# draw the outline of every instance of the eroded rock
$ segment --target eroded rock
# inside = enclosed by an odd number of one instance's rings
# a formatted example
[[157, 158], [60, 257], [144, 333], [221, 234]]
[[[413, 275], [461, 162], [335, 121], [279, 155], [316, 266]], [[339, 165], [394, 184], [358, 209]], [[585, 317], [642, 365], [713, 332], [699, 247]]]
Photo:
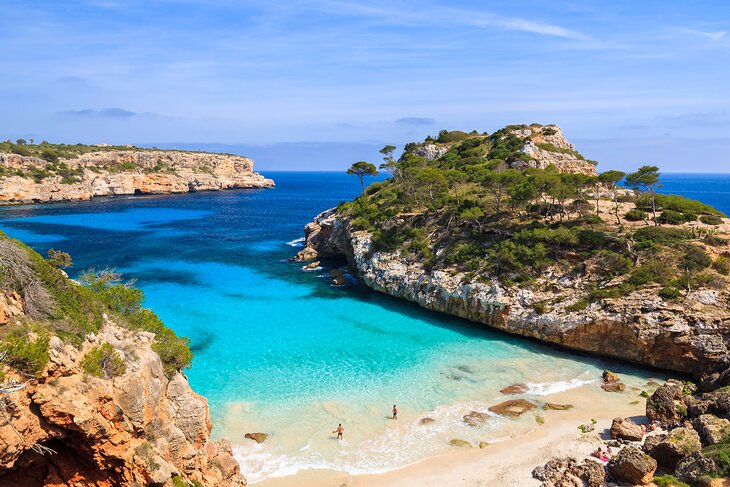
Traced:
[[622, 439], [632, 441], [640, 441], [644, 438], [644, 433], [639, 425], [637, 424], [629, 418], [614, 418], [610, 430], [610, 436], [614, 439]]
[[636, 485], [646, 485], [651, 481], [657, 468], [657, 462], [637, 447], [629, 446], [623, 449], [612, 458], [607, 465], [608, 471], [614, 478], [620, 481]]
[[528, 411], [536, 408], [536, 405], [524, 399], [518, 399], [516, 400], [508, 400], [489, 408], [489, 410], [497, 414], [503, 415], [516, 418]]

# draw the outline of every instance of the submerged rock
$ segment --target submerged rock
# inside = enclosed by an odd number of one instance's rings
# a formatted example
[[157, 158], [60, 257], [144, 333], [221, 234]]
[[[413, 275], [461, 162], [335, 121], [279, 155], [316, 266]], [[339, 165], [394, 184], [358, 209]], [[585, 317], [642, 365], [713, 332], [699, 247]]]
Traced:
[[489, 408], [489, 410], [497, 414], [503, 415], [516, 418], [528, 411], [536, 408], [536, 405], [524, 399], [518, 399], [516, 400], [508, 400]]
[[550, 402], [543, 404], [543, 409], [546, 410], [558, 410], [562, 411], [572, 409], [574, 406], [571, 404], [567, 404], [549, 403]]
[[425, 418], [421, 418], [420, 423], [423, 424], [429, 424], [435, 422], [435, 419], [430, 417], [423, 417]]
[[306, 270], [311, 270], [316, 268], [320, 265], [320, 261], [314, 261], [307, 264], [302, 268]]
[[620, 481], [635, 485], [646, 485], [651, 481], [657, 468], [657, 462], [637, 447], [629, 446], [623, 449], [610, 460], [607, 466], [608, 472], [616, 479]]
[[486, 422], [489, 416], [486, 414], [477, 411], [473, 411], [463, 416], [463, 420], [468, 426], [473, 427], [477, 427], [481, 425]]
[[467, 441], [459, 439], [453, 439], [449, 441], [449, 445], [456, 447], [471, 447], [472, 445]]
[[500, 389], [500, 393], [507, 395], [517, 395], [526, 393], [530, 389], [527, 385], [523, 383], [518, 383], [509, 386], [501, 390]]
[[602, 389], [607, 392], [624, 392], [626, 387], [624, 383], [620, 382], [609, 382], [607, 383], [603, 383], [601, 386]]
[[254, 441], [259, 444], [263, 443], [267, 438], [268, 436], [267, 434], [258, 432], [259, 433], [249, 433], [245, 434], [245, 438], [250, 439]]

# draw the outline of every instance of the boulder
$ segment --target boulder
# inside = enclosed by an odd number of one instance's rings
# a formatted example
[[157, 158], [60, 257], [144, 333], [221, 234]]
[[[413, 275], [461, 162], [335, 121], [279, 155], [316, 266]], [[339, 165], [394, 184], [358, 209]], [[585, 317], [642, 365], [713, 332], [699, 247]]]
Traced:
[[587, 487], [601, 487], [604, 485], [605, 477], [605, 471], [603, 465], [598, 462], [590, 460], [585, 460], [578, 468], [578, 477], [584, 481], [587, 485]]
[[723, 439], [730, 436], [730, 421], [726, 419], [717, 417], [710, 414], [703, 414], [696, 418], [692, 422], [693, 426], [700, 436], [701, 441], [705, 445], [710, 445], [718, 443]]
[[489, 410], [497, 414], [508, 416], [514, 418], [521, 416], [524, 413], [537, 407], [536, 405], [524, 399], [518, 399], [516, 400], [508, 400], [489, 408]]
[[266, 439], [267, 438], [267, 434], [263, 433], [247, 433], [246, 435], [245, 433], [245, 438], [250, 439], [254, 441], [259, 444], [263, 443]]
[[489, 416], [487, 414], [476, 411], [471, 411], [471, 412], [463, 416], [463, 420], [468, 426], [473, 427], [477, 427], [481, 425], [486, 422]]
[[423, 424], [429, 424], [435, 422], [435, 419], [434, 419], [430, 417], [423, 417], [425, 418], [421, 418], [420, 423]]
[[319, 255], [317, 251], [312, 247], [308, 246], [298, 252], [294, 258], [295, 261], [304, 261], [317, 259]]
[[314, 269], [320, 265], [320, 261], [314, 261], [307, 264], [302, 268], [306, 270], [310, 270]]
[[620, 382], [609, 382], [607, 383], [603, 383], [601, 386], [602, 389], [607, 392], [624, 392], [626, 387], [624, 383]]
[[574, 406], [571, 404], [565, 404], [549, 403], [549, 402], [544, 404], [543, 409], [546, 410], [568, 410], [573, 408]]
[[333, 284], [336, 285], [343, 285], [347, 283], [347, 280], [345, 276], [345, 272], [341, 269], [332, 269], [329, 274]]
[[610, 430], [610, 436], [614, 439], [622, 439], [632, 441], [640, 441], [644, 438], [644, 433], [639, 425], [637, 424], [629, 418], [614, 418]]
[[652, 453], [657, 446], [669, 436], [665, 434], [659, 434], [657, 435], [653, 435], [647, 436], [642, 446], [643, 451], [653, 457]]
[[675, 470], [674, 475], [680, 481], [694, 485], [698, 483], [701, 477], [706, 476], [710, 473], [716, 471], [717, 467], [713, 460], [704, 456], [701, 452], [697, 451], [688, 455], [678, 462]]
[[527, 385], [522, 383], [518, 383], [509, 386], [501, 390], [500, 389], [500, 393], [507, 395], [517, 395], [526, 393], [530, 389]]
[[665, 427], [679, 423], [683, 416], [682, 409], [684, 409], [683, 400], [684, 395], [682, 383], [674, 380], [670, 380], [658, 388], [649, 398], [646, 405], [646, 414], [649, 419]]
[[484, 441], [480, 441], [479, 444], [479, 448], [482, 449], [487, 447], [488, 445], [489, 447], [489, 443]]
[[648, 452], [662, 467], [671, 471], [675, 469], [678, 462], [686, 456], [701, 449], [701, 442], [698, 434], [694, 429], [686, 427], [680, 427], [673, 430], [654, 446]]
[[541, 481], [543, 486], [556, 487], [575, 487], [586, 485], [589, 487], [601, 487], [604, 482], [605, 474], [603, 466], [597, 462], [590, 460], [585, 460], [580, 464], [573, 458], [553, 458], [544, 465], [536, 468], [532, 471], [533, 478]]
[[616, 479], [620, 481], [635, 485], [647, 485], [652, 479], [657, 467], [657, 462], [638, 448], [633, 446], [628, 446], [622, 450], [613, 458], [609, 462], [607, 466], [608, 472]]
[[608, 370], [604, 370], [602, 376], [604, 384], [605, 383], [611, 383], [620, 382], [621, 378], [616, 374]]
[[471, 447], [471, 444], [467, 441], [459, 439], [453, 439], [449, 441], [449, 445], [456, 447]]

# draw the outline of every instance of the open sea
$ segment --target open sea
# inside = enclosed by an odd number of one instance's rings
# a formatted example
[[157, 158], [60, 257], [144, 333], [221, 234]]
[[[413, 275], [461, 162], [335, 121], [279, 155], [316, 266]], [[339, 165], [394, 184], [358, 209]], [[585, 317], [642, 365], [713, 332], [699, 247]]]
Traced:
[[[359, 194], [359, 182], [341, 173], [266, 173], [278, 184], [275, 189], [195, 193], [180, 195], [101, 198], [86, 202], [0, 207], [0, 229], [25, 242], [44, 255], [50, 247], [71, 252], [74, 262], [72, 276], [87, 268], [115, 267], [145, 291], [146, 302], [176, 333], [189, 337], [195, 354], [193, 367], [186, 372], [193, 387], [210, 401], [215, 437], [230, 437], [248, 481], [289, 474], [306, 467], [331, 468], [355, 473], [378, 472], [400, 467], [448, 450], [449, 438], [491, 442], [535, 428], [535, 418], [528, 414], [516, 421], [496, 416], [481, 428], [468, 428], [460, 417], [471, 410], [487, 411], [488, 407], [505, 399], [498, 390], [518, 381], [530, 385], [529, 397], [536, 397], [596, 382], [605, 366], [623, 372], [628, 383], [640, 384], [657, 371], [648, 371], [556, 349], [423, 309], [353, 285], [330, 286], [326, 267], [305, 273], [301, 264], [287, 261], [302, 246], [303, 226], [318, 213]], [[692, 175], [664, 174], [664, 192], [683, 194], [730, 212], [730, 175]], [[243, 438], [247, 431], [270, 434], [262, 446]], [[334, 441], [331, 433], [340, 422], [345, 426], [345, 441]], [[399, 421], [386, 420], [395, 402], [401, 411]], [[437, 421], [421, 426], [419, 419], [427, 415]]]

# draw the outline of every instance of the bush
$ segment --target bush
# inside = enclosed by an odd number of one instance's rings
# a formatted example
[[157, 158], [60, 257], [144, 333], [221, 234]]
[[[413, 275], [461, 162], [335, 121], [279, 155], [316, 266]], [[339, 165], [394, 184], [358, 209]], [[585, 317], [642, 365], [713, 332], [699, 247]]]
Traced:
[[664, 284], [668, 282], [674, 277], [675, 273], [671, 266], [660, 260], [653, 260], [635, 268], [628, 281], [633, 285], [639, 287], [653, 282], [654, 283]]
[[674, 477], [670, 475], [663, 475], [661, 476], [655, 476], [652, 480], [654, 484], [658, 487], [691, 487], [687, 484], [678, 480]]
[[706, 473], [724, 477], [730, 477], [730, 436], [726, 436], [721, 442], [704, 448], [702, 451], [705, 456], [713, 460], [717, 466], [718, 470], [714, 472], [708, 472]]
[[710, 266], [713, 262], [710, 256], [702, 248], [693, 245], [687, 247], [681, 261], [682, 267], [689, 272], [695, 272], [703, 270]]
[[0, 352], [6, 353], [5, 363], [18, 370], [27, 374], [36, 375], [44, 369], [49, 360], [49, 335], [43, 334], [30, 341], [29, 336], [10, 336], [0, 343]]
[[646, 245], [656, 244], [673, 245], [693, 238], [692, 234], [689, 230], [682, 228], [671, 228], [651, 226], [638, 229], [634, 234], [634, 238], [638, 243]]
[[105, 343], [92, 348], [84, 357], [81, 364], [84, 370], [89, 374], [97, 377], [109, 379], [123, 374], [126, 370], [126, 365], [123, 359], [109, 343]]
[[587, 308], [590, 303], [588, 299], [579, 299], [579, 300], [572, 304], [565, 307], [565, 310], [569, 312], [576, 312], [581, 311]]
[[639, 209], [632, 209], [627, 212], [624, 216], [625, 219], [629, 221], [642, 221], [646, 220], [648, 216], [646, 212]]
[[702, 223], [709, 225], [715, 225], [713, 226], [721, 225], [723, 222], [722, 218], [718, 216], [714, 215], [703, 215], [699, 218]]
[[436, 141], [440, 143], [445, 143], [458, 142], [466, 139], [470, 137], [468, 133], [461, 131], [453, 131], [441, 130], [438, 135]]
[[726, 276], [730, 274], [730, 260], [726, 257], [720, 256], [722, 257], [718, 257], [712, 265], [713, 268], [719, 273]]
[[664, 210], [658, 217], [658, 222], [665, 224], [677, 225], [681, 224], [685, 222], [685, 217], [682, 213], [672, 210]]
[[630, 270], [634, 263], [628, 258], [615, 252], [608, 250], [604, 250], [599, 253], [597, 260], [597, 270], [600, 275], [606, 278], [612, 278], [617, 276], [626, 274]]
[[675, 287], [671, 286], [665, 286], [660, 290], [658, 294], [662, 299], [670, 301], [676, 299], [681, 295], [680, 290]]

